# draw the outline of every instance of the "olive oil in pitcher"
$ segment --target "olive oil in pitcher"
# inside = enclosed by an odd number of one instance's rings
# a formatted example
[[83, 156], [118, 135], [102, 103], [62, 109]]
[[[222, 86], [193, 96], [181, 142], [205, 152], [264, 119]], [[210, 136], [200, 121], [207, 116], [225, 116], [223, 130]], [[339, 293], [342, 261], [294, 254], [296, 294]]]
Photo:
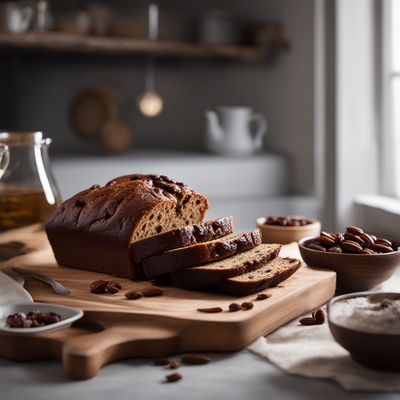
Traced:
[[42, 132], [15, 133], [1, 132], [0, 136], [0, 145], [7, 148], [7, 164], [3, 169], [3, 175], [0, 180], [0, 231], [17, 228], [36, 223], [44, 223], [61, 202], [58, 190], [50, 170], [47, 149], [52, 140], [42, 138]]

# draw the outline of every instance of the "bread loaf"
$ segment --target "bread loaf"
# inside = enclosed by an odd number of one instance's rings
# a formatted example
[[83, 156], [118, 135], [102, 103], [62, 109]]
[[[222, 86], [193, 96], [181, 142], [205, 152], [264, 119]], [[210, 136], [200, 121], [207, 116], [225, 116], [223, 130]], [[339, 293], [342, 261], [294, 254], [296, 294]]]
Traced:
[[240, 253], [255, 247], [261, 243], [260, 233], [258, 229], [251, 231], [238, 234], [232, 234], [219, 239], [173, 250], [148, 258], [143, 261], [143, 268], [146, 275], [149, 279], [184, 268], [188, 268], [194, 266], [226, 258], [238, 253]]
[[146, 258], [171, 250], [213, 240], [227, 235], [233, 233], [233, 219], [231, 216], [205, 222], [201, 224], [196, 224], [175, 229], [165, 232], [131, 243], [131, 251], [134, 262], [141, 262]]
[[132, 279], [140, 278], [140, 267], [132, 261], [129, 247], [130, 243], [156, 234], [187, 225], [201, 223], [208, 208], [207, 199], [182, 183], [176, 182], [164, 176], [135, 174], [119, 177], [102, 186], [96, 185], [79, 193], [66, 201], [57, 209], [46, 225], [46, 232], [57, 261], [60, 265], [104, 273]]

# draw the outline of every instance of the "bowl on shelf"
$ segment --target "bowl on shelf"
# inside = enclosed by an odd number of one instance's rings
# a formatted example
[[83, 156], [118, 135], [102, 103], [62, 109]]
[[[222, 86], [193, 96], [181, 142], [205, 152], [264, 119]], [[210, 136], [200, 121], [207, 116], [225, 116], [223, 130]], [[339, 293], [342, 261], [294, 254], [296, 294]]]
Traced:
[[[354, 361], [368, 368], [389, 371], [400, 371], [400, 333], [394, 333], [375, 331], [377, 332], [366, 331], [347, 326], [345, 323], [339, 321], [333, 314], [332, 310], [336, 303], [358, 297], [377, 296], [383, 298], [400, 299], [400, 293], [368, 292], [360, 292], [338, 296], [331, 299], [327, 306], [328, 320], [329, 327], [335, 340], [339, 344], [349, 352]], [[370, 321], [372, 326], [377, 324], [374, 315]]]
[[321, 228], [321, 223], [317, 220], [300, 216], [287, 216], [290, 217], [300, 219], [305, 219], [311, 223], [303, 226], [290, 226], [272, 225], [266, 224], [267, 218], [263, 217], [258, 218], [256, 222], [261, 234], [263, 244], [264, 243], [274, 243], [287, 244], [293, 242], [297, 242], [303, 238], [306, 237], [319, 235]]
[[336, 271], [337, 275], [337, 287], [339, 291], [345, 292], [349, 292], [370, 290], [374, 288], [391, 277], [396, 269], [400, 264], [400, 251], [394, 251], [389, 253], [373, 254], [365, 254], [333, 253], [320, 251], [308, 248], [307, 245], [311, 242], [315, 241], [318, 237], [308, 237], [299, 241], [299, 249], [302, 257], [306, 264], [311, 266], [330, 269]]

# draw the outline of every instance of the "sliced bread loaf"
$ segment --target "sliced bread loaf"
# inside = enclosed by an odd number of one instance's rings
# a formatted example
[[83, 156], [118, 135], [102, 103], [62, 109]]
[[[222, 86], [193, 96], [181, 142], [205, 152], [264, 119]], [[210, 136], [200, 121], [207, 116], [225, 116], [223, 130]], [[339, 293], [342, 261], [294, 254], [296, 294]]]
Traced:
[[219, 284], [228, 278], [243, 274], [254, 270], [262, 266], [267, 262], [277, 257], [281, 248], [280, 244], [262, 244], [258, 246], [242, 253], [236, 254], [228, 258], [203, 265], [190, 268], [186, 268], [175, 271], [171, 275], [173, 285], [178, 287], [189, 288], [196, 288], [206, 286]]
[[301, 263], [299, 260], [291, 258], [282, 258], [278, 257], [262, 266], [262, 267], [254, 271], [246, 273], [242, 275], [226, 279], [226, 280], [217, 287], [223, 292], [232, 295], [239, 296], [243, 296], [263, 290], [269, 287], [275, 286], [289, 277], [297, 271], [301, 267]]
[[129, 247], [130, 243], [152, 235], [183, 226], [201, 223], [208, 207], [207, 199], [184, 184], [163, 176], [134, 174], [117, 178], [102, 186], [97, 185], [77, 194], [60, 205], [46, 225], [46, 232], [58, 264], [69, 267], [115, 275], [120, 277], [136, 279], [141, 278], [141, 270], [139, 265], [133, 262]]
[[233, 231], [233, 218], [230, 216], [218, 219], [199, 224], [178, 228], [165, 232], [131, 243], [131, 253], [134, 261], [138, 263], [151, 256], [171, 250], [217, 239], [232, 233]]
[[162, 254], [153, 256], [148, 258], [143, 261], [143, 268], [146, 275], [149, 279], [184, 268], [195, 266], [222, 259], [230, 256], [250, 249], [255, 247], [261, 243], [260, 233], [258, 229], [240, 234], [232, 234], [219, 239], [186, 247], [168, 251]]

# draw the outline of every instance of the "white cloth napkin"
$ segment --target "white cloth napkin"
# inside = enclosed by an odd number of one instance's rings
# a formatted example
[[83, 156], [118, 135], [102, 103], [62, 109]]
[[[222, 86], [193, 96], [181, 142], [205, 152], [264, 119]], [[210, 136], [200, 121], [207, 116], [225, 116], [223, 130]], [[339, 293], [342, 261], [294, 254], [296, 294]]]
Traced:
[[[267, 359], [287, 373], [306, 377], [331, 379], [335, 381], [347, 390], [380, 391], [392, 392], [400, 390], [400, 372], [382, 372], [364, 368], [352, 360], [348, 352], [333, 339], [327, 324], [311, 326], [301, 326], [298, 321], [301, 316], [266, 337], [261, 337], [250, 346], [249, 350]], [[380, 287], [380, 290], [400, 292], [400, 281], [392, 279]]]
[[32, 302], [33, 300], [30, 294], [18, 283], [13, 279], [4, 273], [0, 271], [0, 305], [17, 304]]

